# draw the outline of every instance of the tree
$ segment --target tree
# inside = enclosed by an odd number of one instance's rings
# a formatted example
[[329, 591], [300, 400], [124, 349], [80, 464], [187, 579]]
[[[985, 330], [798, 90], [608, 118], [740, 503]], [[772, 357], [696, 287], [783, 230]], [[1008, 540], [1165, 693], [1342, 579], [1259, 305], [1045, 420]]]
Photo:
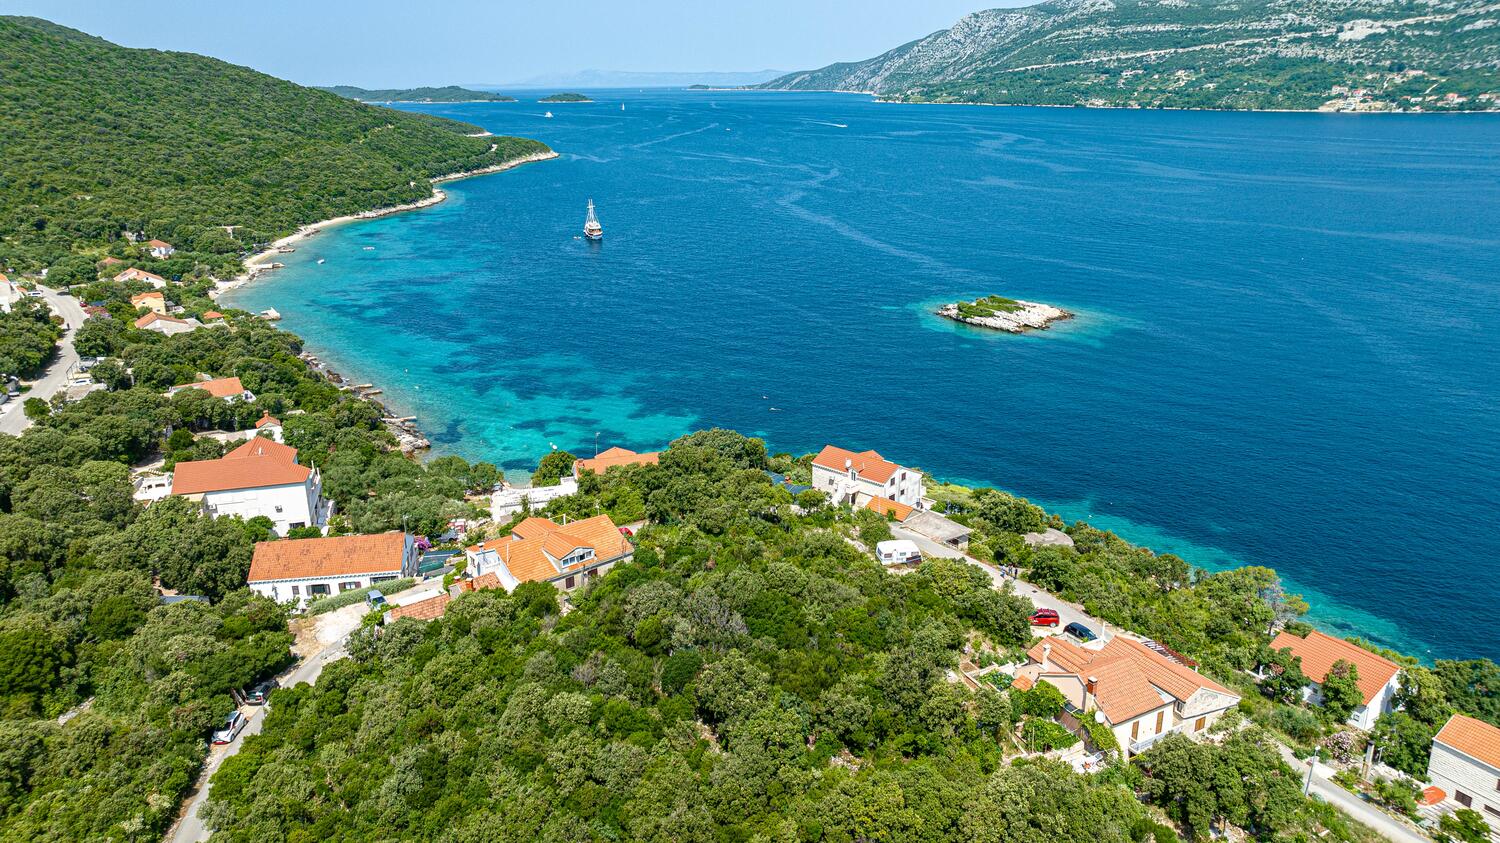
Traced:
[[38, 397], [28, 397], [23, 404], [23, 411], [26, 418], [34, 422], [41, 420], [49, 416], [51, 412], [51, 408], [46, 401]]
[[1011, 691], [1011, 697], [1016, 709], [1019, 713], [1027, 716], [1048, 719], [1056, 717], [1062, 712], [1066, 699], [1059, 689], [1046, 681], [1037, 681], [1033, 688], [1023, 691]]
[[564, 450], [553, 450], [544, 455], [531, 479], [532, 485], [536, 487], [556, 485], [562, 477], [571, 475], [573, 464], [577, 458], [569, 452]]
[[1385, 764], [1419, 778], [1426, 779], [1432, 741], [1439, 727], [1419, 721], [1406, 712], [1395, 711], [1381, 714], [1372, 728], [1371, 739]]
[[1468, 808], [1461, 808], [1451, 814], [1445, 815], [1440, 820], [1439, 827], [1442, 833], [1449, 835], [1462, 843], [1490, 843], [1490, 826], [1478, 812]]
[[1273, 701], [1288, 705], [1300, 703], [1309, 680], [1301, 669], [1301, 659], [1293, 654], [1290, 648], [1272, 650], [1268, 648], [1262, 659], [1263, 678], [1259, 682], [1259, 688], [1264, 695]]
[[1447, 721], [1453, 711], [1448, 702], [1447, 693], [1442, 679], [1433, 671], [1418, 665], [1403, 668], [1400, 686], [1393, 700], [1395, 706], [1418, 721], [1429, 725], [1440, 726]]
[[1321, 686], [1323, 709], [1332, 722], [1343, 722], [1365, 699], [1359, 687], [1357, 666], [1346, 660], [1340, 659], [1331, 666]]

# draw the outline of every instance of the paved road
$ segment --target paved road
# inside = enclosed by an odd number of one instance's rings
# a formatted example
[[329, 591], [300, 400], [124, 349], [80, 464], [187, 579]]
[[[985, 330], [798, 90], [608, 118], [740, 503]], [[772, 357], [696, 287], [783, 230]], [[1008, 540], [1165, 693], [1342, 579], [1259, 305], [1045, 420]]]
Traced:
[[[192, 795], [178, 824], [167, 833], [167, 843], [195, 843], [208, 840], [211, 834], [197, 815], [210, 790], [208, 780], [226, 759], [238, 753], [248, 736], [260, 733], [269, 706], [246, 706], [251, 711], [247, 726], [232, 743], [222, 746], [212, 746], [201, 779], [203, 785]], [[282, 687], [292, 687], [300, 683], [315, 684], [325, 665], [348, 655], [344, 647], [348, 636], [295, 666], [292, 671], [280, 679]]]
[[1034, 627], [1033, 631], [1039, 634], [1060, 632], [1062, 627], [1074, 622], [1080, 623], [1107, 641], [1114, 633], [1105, 622], [1087, 615], [1079, 606], [1067, 602], [1027, 582], [1013, 579], [1003, 574], [997, 567], [980, 562], [953, 547], [939, 543], [899, 525], [892, 525], [892, 532], [897, 538], [908, 539], [916, 543], [923, 556], [959, 559], [985, 572], [991, 579], [996, 588], [1002, 588], [1008, 583], [1014, 583], [1016, 593], [1029, 599], [1038, 607], [1051, 608], [1059, 613], [1060, 625], [1055, 628]]
[[65, 331], [56, 353], [40, 379], [30, 382], [31, 389], [20, 398], [7, 402], [0, 417], [0, 434], [20, 435], [31, 423], [22, 410], [25, 398], [36, 397], [48, 399], [66, 385], [69, 374], [80, 358], [73, 347], [74, 334], [85, 319], [85, 314], [77, 300], [47, 288], [38, 286], [44, 299], [54, 312], [64, 319]]
[[[1390, 816], [1381, 810], [1350, 793], [1326, 777], [1330, 771], [1327, 767], [1320, 765], [1312, 777], [1311, 792], [1358, 821], [1371, 828], [1387, 839], [1399, 843], [1431, 843], [1430, 839]], [[1298, 759], [1287, 747], [1278, 745], [1285, 761], [1302, 776], [1306, 776], [1308, 764]]]

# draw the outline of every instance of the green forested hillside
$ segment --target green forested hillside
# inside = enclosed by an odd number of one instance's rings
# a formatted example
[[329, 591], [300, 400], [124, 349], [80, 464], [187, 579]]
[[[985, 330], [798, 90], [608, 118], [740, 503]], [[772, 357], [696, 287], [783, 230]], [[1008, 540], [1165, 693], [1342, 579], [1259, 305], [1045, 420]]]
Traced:
[[1500, 108], [1500, 28], [1493, 4], [1479, 0], [1050, 0], [1030, 6], [975, 12], [952, 26], [869, 59], [790, 74], [759, 86], [774, 89], [865, 91], [896, 101], [1240, 109], [1439, 110]]
[[539, 142], [515, 138], [466, 137], [479, 129], [455, 122], [365, 105], [210, 58], [192, 54], [128, 49], [34, 18], [0, 17], [0, 266], [24, 271], [49, 265], [73, 251], [104, 248], [128, 231], [158, 238], [226, 267], [249, 246], [290, 232], [303, 223], [429, 196], [428, 177], [485, 166], [545, 149]]
[[422, 87], [407, 89], [366, 89], [354, 86], [343, 85], [319, 88], [346, 98], [367, 102], [411, 102], [444, 103], [483, 101], [490, 102], [514, 102], [516, 98], [492, 92], [470, 90], [458, 86]]

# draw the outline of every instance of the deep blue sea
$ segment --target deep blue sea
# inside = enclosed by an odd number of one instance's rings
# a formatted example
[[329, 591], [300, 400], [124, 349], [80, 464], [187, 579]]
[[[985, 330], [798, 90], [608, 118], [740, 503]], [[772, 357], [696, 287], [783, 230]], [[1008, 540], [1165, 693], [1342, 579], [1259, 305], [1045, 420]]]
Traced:
[[[233, 295], [231, 305], [275, 309], [334, 367], [381, 385], [394, 408], [419, 416], [437, 449], [527, 472], [552, 445], [582, 454], [612, 445], [652, 449], [689, 430], [717, 425], [764, 437], [774, 450], [807, 453], [828, 442], [881, 453], [949, 480], [995, 485], [1213, 570], [1238, 563], [1270, 564], [1312, 602], [1314, 621], [1428, 657], [1500, 656], [1500, 119], [1490, 117], [1273, 114], [886, 105], [851, 95], [652, 91], [596, 93], [593, 105], [470, 104], [411, 107], [547, 142], [562, 158], [445, 186], [451, 199], [431, 209], [328, 229], [286, 257], [287, 267]], [[983, 332], [931, 316], [937, 303], [992, 293], [1055, 303], [1080, 315], [1057, 329], [1021, 337]], [[598, 245], [579, 239], [587, 199], [596, 200], [606, 239]]]

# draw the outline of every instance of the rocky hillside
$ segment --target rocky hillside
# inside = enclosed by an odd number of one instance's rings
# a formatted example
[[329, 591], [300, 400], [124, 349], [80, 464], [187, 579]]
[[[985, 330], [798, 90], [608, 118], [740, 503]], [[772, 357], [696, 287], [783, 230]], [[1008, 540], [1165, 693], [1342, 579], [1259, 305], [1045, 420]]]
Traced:
[[759, 86], [770, 89], [863, 91], [896, 101], [1251, 109], [1428, 110], [1500, 108], [1500, 3], [1487, 0], [1153, 0], [1144, 3], [1109, 0], [1053, 0], [1031, 7], [974, 12], [951, 27], [868, 60], [790, 74]]

